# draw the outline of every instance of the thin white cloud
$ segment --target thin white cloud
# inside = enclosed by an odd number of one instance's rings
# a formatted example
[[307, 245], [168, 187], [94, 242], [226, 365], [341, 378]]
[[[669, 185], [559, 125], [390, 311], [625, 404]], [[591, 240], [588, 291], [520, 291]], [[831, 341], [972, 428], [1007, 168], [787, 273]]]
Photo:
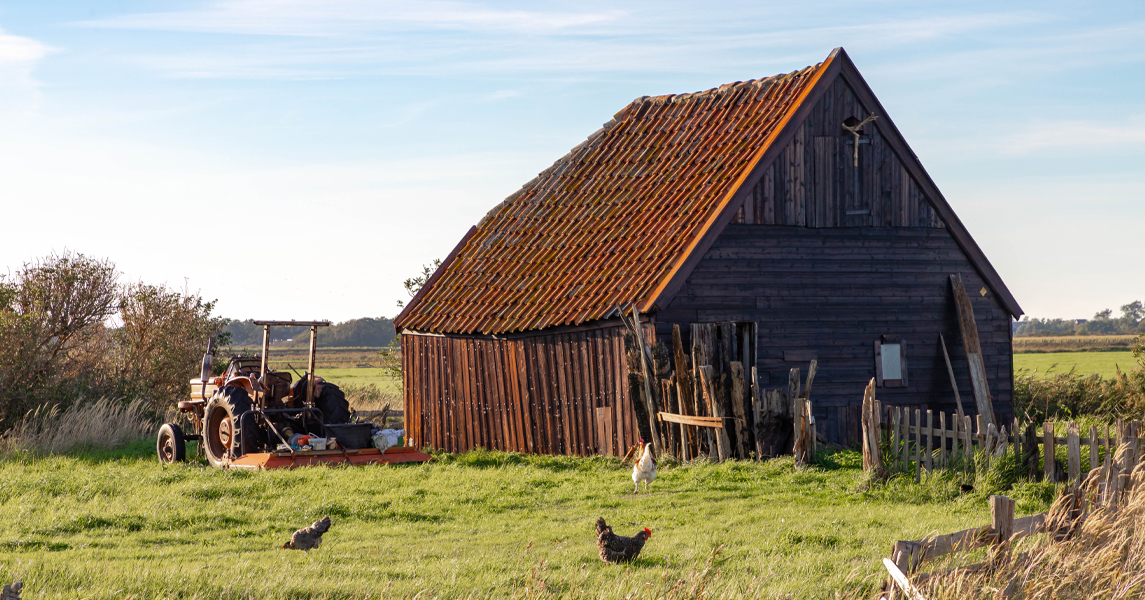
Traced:
[[10, 110], [27, 108], [38, 103], [38, 93], [39, 83], [33, 76], [33, 72], [40, 62], [57, 50], [32, 38], [9, 34], [0, 28], [0, 109]]
[[1114, 123], [1078, 120], [1049, 120], [1030, 125], [1024, 130], [1002, 138], [998, 146], [1001, 153], [1013, 155], [1023, 155], [1047, 150], [1076, 149], [1091, 152], [1095, 148], [1105, 148], [1112, 150], [1131, 145], [1138, 146], [1145, 142], [1145, 120], [1134, 118], [1122, 123]]
[[470, 3], [432, 0], [419, 2], [352, 0], [230, 0], [215, 3], [202, 10], [128, 15], [76, 23], [85, 27], [259, 35], [300, 36], [335, 36], [381, 30], [407, 29], [456, 30], [541, 34], [615, 21], [623, 15], [623, 11], [572, 12], [497, 10]]

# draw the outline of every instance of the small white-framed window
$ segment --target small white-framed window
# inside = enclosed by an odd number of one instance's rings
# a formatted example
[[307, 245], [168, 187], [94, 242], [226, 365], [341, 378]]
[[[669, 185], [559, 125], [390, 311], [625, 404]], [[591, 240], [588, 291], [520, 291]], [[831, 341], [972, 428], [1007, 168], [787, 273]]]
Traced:
[[902, 339], [891, 336], [882, 336], [880, 340], [875, 341], [875, 364], [877, 384], [881, 387], [907, 387], [907, 379], [906, 343]]

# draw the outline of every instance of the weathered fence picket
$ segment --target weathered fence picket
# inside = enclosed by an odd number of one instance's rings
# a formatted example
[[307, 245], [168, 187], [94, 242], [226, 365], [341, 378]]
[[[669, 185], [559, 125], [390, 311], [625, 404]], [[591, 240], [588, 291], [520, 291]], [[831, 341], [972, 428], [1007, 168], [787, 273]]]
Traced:
[[[872, 425], [872, 419], [863, 419], [863, 439], [867, 439], [869, 426], [879, 427], [878, 435], [886, 449], [886, 460], [882, 463], [891, 470], [914, 475], [919, 482], [923, 471], [956, 466], [960, 460], [965, 469], [978, 453], [986, 465], [1012, 451], [1015, 457], [1027, 463], [1028, 474], [1052, 481], [1079, 483], [1089, 472], [1109, 466], [1112, 460], [1123, 477], [1145, 458], [1145, 442], [1141, 422], [1117, 422], [1100, 437], [1097, 425], [1089, 425], [1088, 436], [1082, 436], [1081, 426], [1075, 422], [1061, 424], [1046, 422], [1041, 425], [1041, 437], [1036, 434], [1037, 428], [1032, 424], [1027, 426], [1024, 435], [1016, 419], [1001, 429], [983, 419], [973, 419], [969, 415], [959, 418], [957, 414], [911, 407], [885, 406], [881, 425]], [[1057, 453], [1060, 447], [1065, 447], [1065, 462], [1059, 461]], [[1065, 428], [1065, 436], [1058, 436], [1056, 432], [1058, 426]], [[1084, 461], [1083, 446], [1088, 446], [1088, 461]]]

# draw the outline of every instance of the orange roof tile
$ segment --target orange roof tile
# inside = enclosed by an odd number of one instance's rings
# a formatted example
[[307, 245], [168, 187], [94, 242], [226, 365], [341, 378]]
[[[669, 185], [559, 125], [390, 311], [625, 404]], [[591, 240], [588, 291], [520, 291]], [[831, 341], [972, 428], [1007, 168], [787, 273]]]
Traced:
[[647, 311], [707, 231], [830, 62], [822, 63], [784, 75], [730, 84], [698, 93], [637, 98], [601, 129], [492, 210], [479, 222], [395, 322], [398, 327], [422, 331], [495, 334], [578, 324], [607, 317], [618, 305], [633, 302]]

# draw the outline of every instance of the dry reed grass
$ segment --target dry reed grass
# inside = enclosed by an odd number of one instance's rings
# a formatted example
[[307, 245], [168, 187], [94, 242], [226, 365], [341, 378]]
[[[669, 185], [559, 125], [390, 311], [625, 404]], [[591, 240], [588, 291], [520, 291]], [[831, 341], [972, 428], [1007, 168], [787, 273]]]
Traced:
[[11, 429], [0, 438], [0, 455], [27, 453], [34, 455], [60, 454], [76, 450], [113, 448], [151, 435], [155, 426], [147, 411], [148, 401], [142, 397], [128, 403], [105, 397], [92, 402], [78, 401], [63, 411], [56, 405], [50, 407], [42, 406], [30, 412]]
[[392, 410], [404, 410], [403, 399], [400, 392], [381, 388], [373, 384], [362, 385], [346, 384], [339, 386], [344, 393], [351, 407], [359, 411], [381, 411], [387, 406]]
[[927, 565], [940, 574], [927, 577], [919, 586], [922, 595], [929, 600], [961, 600], [984, 598], [1021, 600], [1114, 598], [1145, 598], [1145, 465], [1141, 465], [1132, 474], [1132, 488], [1120, 502], [1111, 507], [1094, 509], [1081, 519], [1071, 521], [1069, 505], [1073, 498], [1063, 495], [1050, 511], [1050, 531], [1072, 530], [1073, 534], [1060, 541], [1050, 534], [1041, 534], [992, 550], [980, 568], [953, 568], [956, 557], [942, 564]]

